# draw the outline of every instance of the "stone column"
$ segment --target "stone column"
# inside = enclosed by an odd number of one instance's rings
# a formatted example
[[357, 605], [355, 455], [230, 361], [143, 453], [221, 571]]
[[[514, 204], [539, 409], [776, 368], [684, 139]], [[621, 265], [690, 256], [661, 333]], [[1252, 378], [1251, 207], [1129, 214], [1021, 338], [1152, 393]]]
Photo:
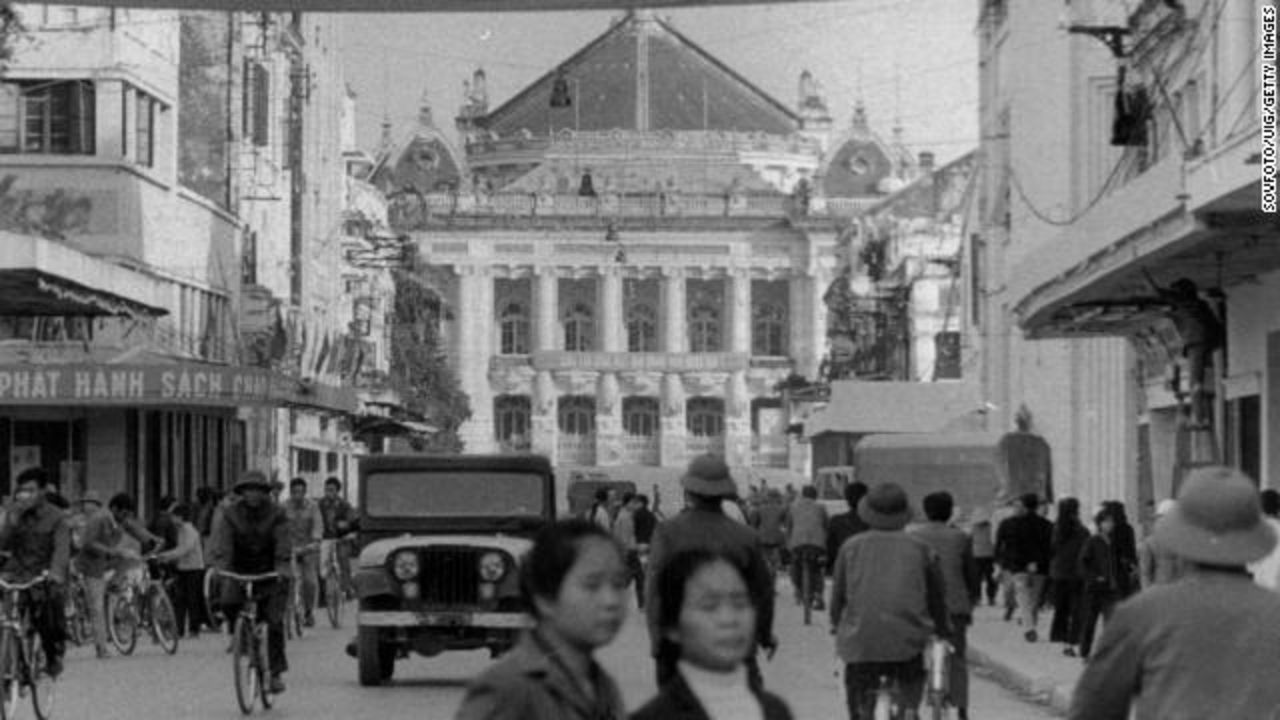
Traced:
[[683, 268], [669, 268], [664, 271], [662, 289], [662, 302], [664, 310], [663, 321], [664, 344], [663, 351], [667, 353], [686, 353], [687, 343], [687, 317], [685, 285], [685, 274]]
[[810, 298], [806, 292], [810, 279], [794, 270], [788, 279], [789, 307], [788, 312], [789, 328], [789, 354], [796, 366], [798, 373], [803, 358], [808, 354], [809, 328], [810, 319], [808, 310]]
[[458, 335], [459, 377], [461, 388], [469, 396], [472, 413], [460, 432], [467, 453], [493, 452], [495, 445], [493, 418], [493, 395], [488, 376], [489, 366], [492, 353], [493, 279], [487, 269], [470, 266], [457, 266], [459, 278]]
[[597, 382], [596, 400], [596, 464], [603, 466], [615, 466], [622, 463], [622, 415], [620, 391], [616, 373], [602, 371]]
[[557, 411], [558, 392], [551, 371], [541, 370], [534, 376], [531, 425], [531, 448], [534, 453], [546, 456], [554, 466], [557, 462], [558, 451], [557, 442], [558, 438]]
[[560, 349], [562, 340], [560, 336], [558, 297], [558, 276], [554, 267], [541, 267], [536, 269], [534, 289], [534, 351], [551, 351]]
[[751, 312], [752, 308], [751, 279], [750, 271], [746, 269], [735, 269], [728, 278], [728, 304], [730, 323], [729, 343], [728, 351], [735, 353], [750, 354], [752, 349], [751, 326]]
[[677, 373], [663, 374], [661, 392], [661, 408], [660, 465], [679, 468], [687, 461], [687, 432], [685, 408], [685, 395], [682, 377]]
[[827, 288], [832, 279], [825, 271], [817, 270], [807, 279], [805, 324], [807, 328], [807, 341], [808, 351], [804, 359], [797, 359], [797, 371], [806, 378], [816, 381], [821, 360], [827, 351], [827, 308], [823, 299]]
[[750, 466], [752, 462], [751, 401], [746, 382], [746, 371], [739, 370], [731, 373], [725, 385], [725, 458], [730, 465]]
[[626, 339], [623, 300], [623, 280], [619, 268], [611, 266], [601, 267], [598, 291], [599, 324], [598, 329], [599, 347], [605, 352], [626, 352]]

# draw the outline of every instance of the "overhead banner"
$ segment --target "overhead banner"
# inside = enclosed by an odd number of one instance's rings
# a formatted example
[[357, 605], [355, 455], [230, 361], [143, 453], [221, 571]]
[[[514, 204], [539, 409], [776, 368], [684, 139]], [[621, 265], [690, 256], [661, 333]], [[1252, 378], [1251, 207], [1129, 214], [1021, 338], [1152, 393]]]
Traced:
[[[126, 0], [78, 0], [71, 2], [50, 4], [168, 9], [230, 10], [252, 12], [301, 12], [398, 13], [434, 12], [531, 12], [561, 10], [628, 10], [635, 7], [635, 3], [621, 0], [254, 0]], [[787, 4], [806, 0], [648, 0], [642, 5], [649, 9], [692, 6], [701, 7], [719, 5]]]
[[0, 365], [0, 406], [129, 406], [140, 405], [187, 406], [192, 405], [234, 407], [250, 405], [303, 406], [353, 413], [359, 405], [353, 389], [303, 381], [266, 369], [177, 363], [173, 364], [65, 365]]

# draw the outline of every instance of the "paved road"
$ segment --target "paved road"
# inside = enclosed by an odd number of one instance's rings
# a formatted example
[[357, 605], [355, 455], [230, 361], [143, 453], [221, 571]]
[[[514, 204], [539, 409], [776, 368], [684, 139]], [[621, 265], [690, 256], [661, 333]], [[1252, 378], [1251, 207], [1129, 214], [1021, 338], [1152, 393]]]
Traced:
[[[73, 650], [59, 692], [55, 716], [61, 719], [125, 720], [187, 718], [195, 720], [239, 717], [231, 684], [230, 661], [223, 638], [206, 636], [184, 643], [175, 657], [166, 656], [147, 640], [141, 640], [135, 656], [98, 661], [84, 648]], [[448, 720], [460, 702], [466, 681], [489, 663], [486, 652], [451, 654], [431, 659], [416, 658], [397, 664], [395, 682], [387, 688], [361, 688], [355, 680], [355, 663], [342, 652], [350, 630], [316, 629], [289, 647], [292, 670], [286, 677], [288, 689], [268, 716], [275, 718], [366, 720], [413, 718]], [[826, 623], [803, 627], [798, 608], [783, 595], [778, 630], [783, 645], [776, 658], [764, 667], [768, 686], [788, 700], [798, 719], [844, 717], [842, 693]], [[621, 684], [627, 701], [634, 707], [651, 695], [652, 671], [642, 619], [633, 613], [619, 639], [602, 653], [602, 661]], [[984, 720], [1040, 720], [1051, 717], [1043, 707], [1026, 703], [984, 680], [974, 679], [973, 715]], [[29, 707], [23, 708], [21, 718], [32, 718]]]

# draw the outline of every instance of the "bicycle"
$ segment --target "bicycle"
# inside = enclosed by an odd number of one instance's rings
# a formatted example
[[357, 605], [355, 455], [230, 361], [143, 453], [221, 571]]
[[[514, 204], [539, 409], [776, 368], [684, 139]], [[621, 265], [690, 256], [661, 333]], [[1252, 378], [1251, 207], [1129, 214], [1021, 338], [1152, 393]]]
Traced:
[[950, 643], [940, 638], [935, 637], [930, 639], [925, 654], [925, 663], [927, 676], [926, 699], [933, 720], [942, 720], [946, 717], [947, 709], [950, 705], [950, 669], [951, 655], [954, 651]]
[[320, 575], [324, 584], [325, 594], [325, 608], [332, 628], [337, 629], [341, 628], [341, 619], [346, 596], [344, 576], [339, 558], [339, 548], [344, 539], [340, 538], [325, 541], [321, 547], [324, 558]]
[[800, 595], [803, 608], [803, 621], [806, 626], [812, 624], [812, 614], [815, 609], [819, 609], [822, 601], [818, 586], [818, 574], [821, 570], [823, 552], [820, 548], [809, 546], [800, 546], [793, 553], [793, 562], [798, 563], [800, 582]]
[[250, 575], [243, 575], [226, 571], [217, 571], [220, 576], [244, 585], [244, 602], [235, 620], [232, 648], [235, 693], [242, 714], [251, 715], [256, 705], [260, 703], [263, 709], [270, 709], [272, 705], [270, 686], [270, 665], [268, 653], [268, 624], [265, 618], [259, 616], [258, 607], [259, 599], [254, 592], [254, 584], [278, 580], [280, 576], [275, 572]]
[[0, 622], [0, 720], [10, 720], [16, 717], [18, 705], [22, 697], [30, 693], [33, 710], [38, 720], [49, 720], [52, 716], [56, 679], [49, 674], [43, 644], [32, 622], [30, 591], [48, 581], [47, 572], [25, 583], [16, 583], [0, 578], [0, 592], [3, 596], [3, 618]]
[[122, 655], [133, 654], [141, 627], [146, 627], [154, 643], [159, 645], [169, 655], [175, 654], [178, 648], [178, 629], [175, 612], [167, 590], [172, 581], [159, 579], [159, 573], [150, 569], [154, 558], [148, 557], [142, 567], [142, 578], [140, 582], [126, 578], [118, 588], [107, 596], [107, 619], [108, 633], [113, 644]]
[[306, 609], [299, 558], [303, 555], [318, 547], [318, 543], [310, 543], [295, 549], [291, 554], [290, 563], [292, 577], [290, 581], [290, 590], [288, 606], [286, 612], [286, 632], [289, 639], [301, 638], [306, 624]]
[[65, 613], [68, 639], [76, 646], [81, 646], [93, 640], [93, 629], [87, 589], [81, 576], [77, 573], [73, 573], [68, 582]]

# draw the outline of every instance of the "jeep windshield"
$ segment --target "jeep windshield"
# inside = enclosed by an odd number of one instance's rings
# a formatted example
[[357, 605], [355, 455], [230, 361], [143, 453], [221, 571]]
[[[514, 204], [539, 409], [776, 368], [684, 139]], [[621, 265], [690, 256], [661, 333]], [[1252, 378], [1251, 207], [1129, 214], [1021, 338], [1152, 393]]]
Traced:
[[541, 518], [548, 514], [545, 505], [545, 476], [533, 473], [504, 471], [405, 470], [401, 471], [371, 473], [365, 479], [365, 513], [371, 517], [420, 518]]

